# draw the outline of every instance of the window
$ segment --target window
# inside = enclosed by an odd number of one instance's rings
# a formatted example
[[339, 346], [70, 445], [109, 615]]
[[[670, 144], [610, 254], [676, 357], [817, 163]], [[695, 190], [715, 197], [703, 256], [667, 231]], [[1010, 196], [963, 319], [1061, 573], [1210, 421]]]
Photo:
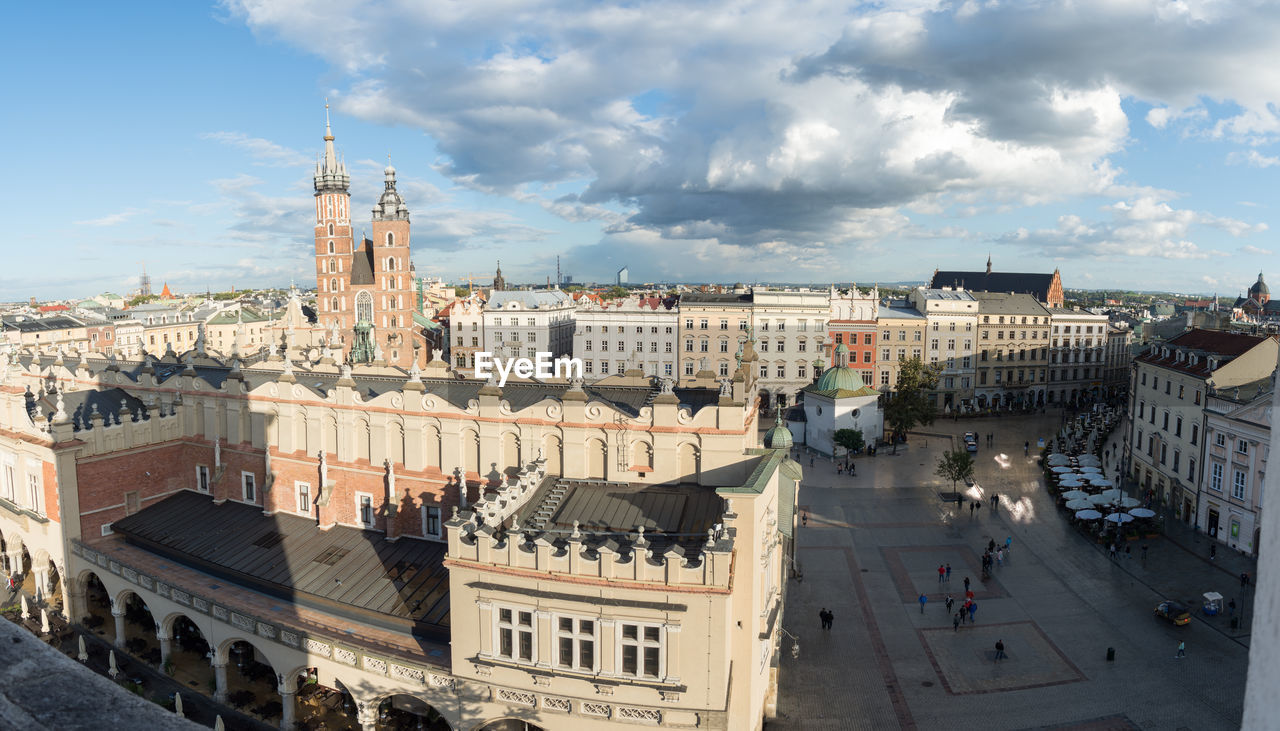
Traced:
[[622, 623], [620, 627], [619, 643], [620, 647], [618, 672], [622, 675], [633, 677], [659, 679], [663, 677], [662, 656], [661, 627], [656, 625], [646, 625]]
[[807, 368], [803, 363], [798, 366], [798, 378], [803, 379], [807, 378]]
[[1220, 432], [1215, 434], [1215, 445], [1219, 447], [1224, 447], [1226, 442], [1224, 433]]
[[249, 502], [256, 502], [256, 490], [255, 475], [251, 472], [242, 472], [242, 493], [244, 501]]
[[374, 527], [374, 514], [372, 502], [372, 495], [357, 493], [356, 497], [358, 521], [361, 527], [368, 529]]
[[1196, 461], [1194, 457], [1188, 457], [1188, 479], [1194, 481], [1196, 477]]
[[40, 462], [34, 461], [28, 461], [28, 492], [27, 507], [33, 511], [42, 514], [40, 497], [41, 489]]
[[596, 631], [598, 624], [595, 620], [570, 617], [556, 617], [557, 667], [587, 672], [596, 671]]
[[768, 378], [768, 366], [763, 364], [759, 366], [759, 378]]
[[704, 353], [709, 352], [709, 340], [704, 338], [699, 341], [699, 351]]
[[309, 514], [311, 507], [311, 487], [309, 483], [299, 481], [295, 481], [295, 489], [297, 501], [297, 512], [304, 514]]
[[15, 502], [16, 481], [15, 477], [16, 469], [14, 457], [10, 454], [0, 455], [3, 460], [3, 469], [0, 473], [3, 477], [3, 481], [0, 485], [0, 495], [11, 502]]
[[1176, 473], [1180, 470], [1180, 450], [1175, 449], [1173, 456], [1172, 470]]
[[125, 503], [125, 509], [126, 515], [131, 515], [139, 511], [140, 507], [139, 491], [129, 491], [124, 493]]
[[786, 378], [786, 368], [785, 364], [778, 364], [776, 367], [776, 374], [778, 378]]
[[728, 320], [722, 319], [719, 323], [720, 327], [718, 328], [721, 330], [728, 330]]
[[865, 333], [863, 339], [863, 344], [868, 346], [873, 344], [873, 333]]
[[807, 352], [807, 340], [800, 340], [798, 343], [798, 352]]
[[694, 376], [694, 370], [692, 361], [686, 361], [684, 365], [684, 375], [689, 376]]
[[441, 537], [441, 508], [436, 506], [423, 506], [423, 532], [425, 536], [434, 537]]
[[693, 320], [690, 318], [685, 318], [684, 325], [685, 329], [693, 329]]
[[1223, 465], [1219, 463], [1214, 463], [1211, 468], [1210, 489], [1219, 492], [1222, 490], [1223, 471]]
[[1248, 454], [1249, 446], [1248, 448], [1248, 443], [1245, 439], [1241, 438], [1236, 440], [1236, 452], [1242, 455]]
[[700, 319], [699, 324], [699, 329], [704, 330], [708, 329], [708, 319]]
[[1180, 437], [1182, 432], [1183, 419], [1179, 416], [1176, 420], [1175, 425], [1175, 436]]
[[886, 386], [890, 385], [890, 374], [888, 370], [883, 370], [880, 374], [880, 382], [882, 386]]
[[1190, 442], [1192, 445], [1196, 445], [1198, 441], [1198, 425], [1193, 424], [1191, 430], [1190, 438]]
[[721, 377], [727, 377], [729, 374], [728, 363], [722, 360], [719, 364], [718, 372]]
[[498, 608], [496, 627], [497, 635], [494, 645], [496, 656], [520, 662], [534, 662], [533, 612], [506, 608]]
[[198, 465], [196, 468], [197, 480], [197, 488], [199, 492], [209, 493], [209, 480], [210, 476], [208, 467], [203, 465]]
[[1233, 470], [1233, 489], [1232, 494], [1235, 499], [1243, 499], [1245, 495], [1245, 483], [1246, 477], [1245, 472], [1238, 470]]
[[719, 351], [722, 353], [728, 353], [728, 341], [723, 339], [719, 340]]
[[872, 363], [872, 355], [873, 355], [871, 351], [863, 351], [863, 363]]
[[685, 342], [685, 349], [684, 347], [685, 352], [693, 352], [694, 348], [693, 347], [693, 340], [688, 338]]

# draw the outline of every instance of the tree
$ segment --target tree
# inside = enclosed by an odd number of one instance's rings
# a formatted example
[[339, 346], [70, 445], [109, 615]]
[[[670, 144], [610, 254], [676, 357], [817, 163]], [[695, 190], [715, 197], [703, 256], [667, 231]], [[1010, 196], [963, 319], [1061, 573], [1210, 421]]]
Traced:
[[149, 303], [159, 299], [159, 295], [139, 295], [129, 300], [126, 304], [127, 307], [135, 307], [139, 305]]
[[470, 288], [464, 287], [456, 287], [454, 292], [456, 297], [461, 298], [465, 298], [470, 296], [471, 292]]
[[629, 293], [629, 289], [619, 286], [614, 286], [600, 295], [605, 299], [614, 299], [627, 297]]
[[973, 477], [974, 469], [974, 459], [964, 450], [954, 450], [945, 452], [939, 459], [935, 474], [942, 478], [950, 480], [953, 484], [954, 499], [959, 503], [959, 496], [956, 483], [962, 480], [968, 482]]
[[850, 453], [855, 453], [863, 449], [865, 443], [862, 431], [857, 429], [839, 429], [834, 432], [833, 439], [834, 443], [838, 446], [843, 447]]
[[890, 429], [895, 455], [898, 442], [915, 426], [932, 424], [938, 412], [928, 392], [937, 388], [939, 370], [936, 365], [925, 365], [918, 356], [901, 362], [895, 390], [886, 404], [884, 411], [884, 417]]

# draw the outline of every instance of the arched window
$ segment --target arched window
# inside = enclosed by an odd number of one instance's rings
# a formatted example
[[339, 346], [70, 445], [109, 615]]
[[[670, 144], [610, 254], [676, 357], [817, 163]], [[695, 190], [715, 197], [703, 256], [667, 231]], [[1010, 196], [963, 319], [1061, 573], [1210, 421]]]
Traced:
[[339, 306], [337, 297], [331, 299], [330, 311], [338, 311]]
[[[389, 257], [387, 261], [386, 268], [387, 271], [394, 271], [396, 267], [396, 262], [394, 257]], [[390, 236], [390, 234], [387, 235]]]
[[386, 242], [388, 246], [394, 246], [394, 235], [391, 231], [386, 234]]
[[373, 323], [373, 299], [368, 291], [362, 291], [357, 295], [356, 302], [356, 318], [358, 322]]
[[[328, 254], [335, 254], [335, 246], [333, 241], [328, 241]], [[332, 228], [332, 225], [329, 227]]]
[[338, 290], [337, 280], [332, 278], [329, 282], [329, 291], [333, 292]]
[[329, 264], [329, 273], [336, 273], [336, 260], [330, 260], [328, 264]]
[[[333, 237], [334, 233], [334, 226], [331, 222], [328, 226], [328, 235]], [[330, 242], [330, 250], [332, 253], [332, 242]]]
[[396, 316], [391, 316], [389, 321], [389, 325], [392, 329], [398, 327], [397, 320]]

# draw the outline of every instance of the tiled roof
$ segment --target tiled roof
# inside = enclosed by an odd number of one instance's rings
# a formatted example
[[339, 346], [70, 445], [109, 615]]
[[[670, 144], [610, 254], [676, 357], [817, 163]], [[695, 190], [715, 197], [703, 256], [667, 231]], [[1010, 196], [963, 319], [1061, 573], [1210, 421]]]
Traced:
[[[1265, 340], [1264, 337], [1213, 330], [1193, 329], [1175, 337], [1160, 345], [1153, 346], [1135, 360], [1140, 362], [1200, 377], [1208, 377], [1213, 371], [1206, 356], [1217, 357], [1219, 366], [1247, 352]], [[1186, 351], [1191, 351], [1202, 356], [1195, 359], [1186, 358]], [[1168, 356], [1163, 355], [1168, 347]], [[1183, 357], [1179, 359], [1180, 352]]]
[[374, 269], [373, 262], [372, 240], [364, 239], [361, 249], [353, 253], [350, 284], [355, 285], [371, 285], [375, 282], [373, 273]]
[[1041, 302], [1046, 301], [1053, 281], [1054, 274], [996, 272], [988, 273], [984, 271], [936, 271], [929, 286], [935, 288], [959, 286], [972, 291], [1011, 292], [1034, 295]]

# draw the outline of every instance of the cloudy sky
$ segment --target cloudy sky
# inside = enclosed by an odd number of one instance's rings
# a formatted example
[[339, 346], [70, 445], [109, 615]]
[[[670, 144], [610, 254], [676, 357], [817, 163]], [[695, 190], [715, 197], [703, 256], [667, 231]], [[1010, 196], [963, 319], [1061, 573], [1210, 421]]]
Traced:
[[927, 279], [934, 268], [981, 268], [990, 252], [998, 270], [1062, 271], [1066, 285], [1237, 294], [1265, 270], [1280, 280], [1276, 183], [1280, 170], [1280, 3], [1242, 0], [928, 1], [834, 3], [785, 0], [591, 2], [569, 0], [363, 1], [231, 0], [220, 3], [84, 3], [56, 21], [36, 2], [6, 9], [15, 33], [1, 52], [10, 104], [0, 124], [7, 147], [8, 266], [0, 270], [0, 299], [71, 296], [132, 289], [144, 264], [155, 280], [185, 291], [311, 282], [311, 176], [328, 97], [339, 147], [352, 173], [353, 210], [370, 210], [389, 154], [412, 214], [417, 271], [459, 282], [471, 272], [487, 279], [499, 258], [510, 280], [542, 282], [555, 273], [555, 256], [577, 280], [609, 280], [625, 264], [633, 281], [891, 281]]

